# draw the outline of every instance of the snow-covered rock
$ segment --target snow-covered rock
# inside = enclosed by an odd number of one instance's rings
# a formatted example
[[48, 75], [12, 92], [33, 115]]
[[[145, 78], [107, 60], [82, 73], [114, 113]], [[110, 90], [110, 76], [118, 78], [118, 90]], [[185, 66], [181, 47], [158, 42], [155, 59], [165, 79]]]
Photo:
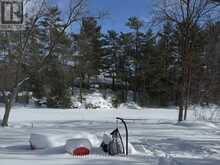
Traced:
[[73, 155], [87, 155], [91, 153], [92, 145], [88, 139], [69, 139], [71, 140], [67, 140], [65, 147], [65, 150], [69, 153]]

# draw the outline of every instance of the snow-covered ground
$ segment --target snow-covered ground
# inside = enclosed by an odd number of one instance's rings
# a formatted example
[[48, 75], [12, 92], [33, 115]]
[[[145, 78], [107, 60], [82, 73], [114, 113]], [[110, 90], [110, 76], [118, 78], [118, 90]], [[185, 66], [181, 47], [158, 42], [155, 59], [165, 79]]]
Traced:
[[[214, 123], [198, 121], [193, 121], [193, 112], [189, 113], [189, 121], [178, 124], [176, 121], [178, 113], [175, 109], [153, 109], [148, 108], [144, 109], [127, 109], [126, 106], [121, 106], [120, 109], [107, 109], [93, 110], [77, 109], [73, 110], [51, 109], [39, 109], [27, 107], [17, 107], [12, 110], [10, 120], [10, 127], [6, 128], [0, 128], [0, 165], [70, 165], [74, 164], [81, 165], [110, 165], [114, 164], [121, 165], [201, 165], [220, 165], [220, 123], [216, 122]], [[122, 156], [117, 156], [111, 157], [104, 154], [98, 149], [102, 139], [103, 134], [110, 132], [116, 127], [115, 117], [120, 117], [137, 120], [127, 120], [129, 131], [130, 153], [128, 157]], [[91, 155], [83, 157], [74, 157], [66, 152], [64, 148], [65, 140], [73, 138], [81, 138], [87, 138], [92, 142], [93, 148]], [[50, 135], [53, 139], [54, 144], [52, 148], [41, 150], [31, 150], [29, 144], [29, 138], [32, 133], [38, 133]], [[125, 133], [122, 124], [119, 123], [119, 128], [123, 137]], [[0, 108], [0, 116], [2, 119], [3, 113], [3, 108]]]

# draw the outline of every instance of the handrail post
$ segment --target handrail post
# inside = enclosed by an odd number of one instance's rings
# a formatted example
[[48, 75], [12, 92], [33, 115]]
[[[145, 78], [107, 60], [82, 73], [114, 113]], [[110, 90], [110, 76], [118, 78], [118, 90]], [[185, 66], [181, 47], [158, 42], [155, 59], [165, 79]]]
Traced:
[[124, 119], [119, 117], [116, 118], [116, 119], [121, 121], [124, 125], [126, 133], [126, 153], [124, 154], [128, 155], [128, 128], [126, 123]]

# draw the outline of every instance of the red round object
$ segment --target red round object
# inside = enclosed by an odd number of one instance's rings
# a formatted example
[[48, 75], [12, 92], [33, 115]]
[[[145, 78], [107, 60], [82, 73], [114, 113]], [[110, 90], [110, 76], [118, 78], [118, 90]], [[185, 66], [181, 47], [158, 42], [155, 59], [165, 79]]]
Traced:
[[88, 149], [84, 147], [79, 147], [81, 148], [78, 148], [73, 151], [73, 155], [80, 156], [89, 155], [90, 152], [89, 149]]

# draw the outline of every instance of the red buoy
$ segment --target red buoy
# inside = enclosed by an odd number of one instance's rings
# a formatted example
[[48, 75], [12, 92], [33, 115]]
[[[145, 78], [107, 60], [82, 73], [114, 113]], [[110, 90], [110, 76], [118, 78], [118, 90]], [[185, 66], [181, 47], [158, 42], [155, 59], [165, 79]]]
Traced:
[[91, 152], [92, 146], [89, 140], [87, 139], [69, 139], [71, 140], [67, 140], [65, 147], [65, 150], [72, 155], [77, 156], [82, 156], [89, 155]]
[[73, 155], [80, 156], [89, 155], [90, 151], [90, 150], [84, 147], [79, 147], [81, 148], [78, 148], [73, 151]]

